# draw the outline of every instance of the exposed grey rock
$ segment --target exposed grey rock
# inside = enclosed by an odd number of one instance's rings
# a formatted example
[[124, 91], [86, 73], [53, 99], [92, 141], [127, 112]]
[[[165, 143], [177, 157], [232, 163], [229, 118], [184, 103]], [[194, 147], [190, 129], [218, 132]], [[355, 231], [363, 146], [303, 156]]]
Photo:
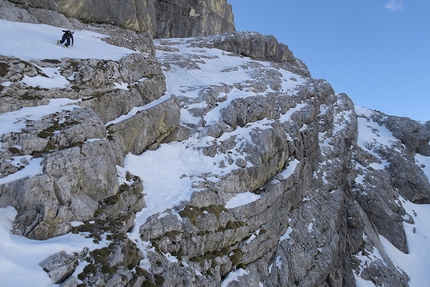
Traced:
[[[77, 287], [77, 279], [72, 274], [78, 261], [87, 262], [78, 279], [88, 286], [219, 286], [228, 273], [243, 268], [247, 273], [227, 286], [355, 286], [355, 275], [379, 286], [408, 286], [409, 277], [394, 265], [381, 244], [381, 235], [401, 251], [408, 252], [408, 245], [403, 223], [415, 224], [402, 205], [403, 199], [418, 203], [429, 203], [430, 186], [427, 178], [415, 161], [415, 154], [429, 155], [430, 125], [374, 112], [368, 119], [388, 128], [398, 140], [387, 146], [376, 141], [358, 146], [358, 121], [353, 102], [344, 94], [337, 94], [326, 81], [312, 79], [306, 66], [273, 37], [252, 33], [236, 33], [232, 24], [231, 7], [224, 1], [133, 1], [126, 3], [80, 1], [36, 1], [0, 1], [0, 18], [97, 31], [110, 36], [106, 42], [139, 51], [116, 61], [90, 59], [34, 60], [26, 61], [0, 55], [0, 82], [11, 82], [0, 90], [2, 113], [47, 103], [52, 99], [65, 97], [80, 101], [79, 107], [47, 116], [37, 121], [28, 121], [24, 130], [1, 135], [0, 166], [1, 177], [12, 175], [29, 164], [34, 156], [42, 159], [43, 170], [41, 174], [0, 185], [0, 207], [14, 206], [18, 213], [11, 232], [30, 238], [44, 239], [72, 232], [85, 232], [96, 242], [106, 238], [108, 246], [71, 255], [61, 252], [40, 263], [55, 283]], [[223, 157], [215, 167], [230, 168], [226, 174], [198, 174], [192, 186], [197, 190], [189, 199], [164, 212], [151, 215], [142, 226], [134, 226], [135, 214], [145, 208], [144, 189], [145, 181], [127, 172], [124, 184], [119, 182], [117, 165], [124, 166], [124, 156], [129, 152], [137, 154], [156, 149], [162, 142], [185, 141], [193, 136], [198, 143], [193, 147], [209, 157]], [[207, 60], [218, 58], [197, 53], [179, 53], [176, 42], [199, 49], [220, 48], [230, 57], [250, 57], [254, 59], [240, 66], [223, 67], [218, 73], [248, 70], [249, 81], [228, 84], [219, 83], [181, 88], [179, 95], [163, 95], [166, 89], [164, 72], [172, 72], [178, 67], [198, 72]], [[66, 89], [41, 89], [20, 83], [23, 77], [45, 76], [39, 67], [57, 68], [70, 84]], [[159, 64], [151, 36], [165, 37], [200, 36], [227, 31], [221, 35], [185, 40], [159, 40], [156, 47], [168, 55]], [[226, 202], [246, 190], [259, 198], [246, 205], [226, 208]], [[153, 246], [143, 252], [126, 235], [133, 227], [140, 231], [141, 245]], [[192, 123], [180, 122], [181, 108], [196, 118]], [[253, 95], [231, 99], [228, 94], [236, 89]], [[293, 90], [283, 90], [285, 81], [294, 82], [299, 78], [301, 83]], [[243, 135], [234, 133], [262, 121], [268, 121]], [[207, 122], [207, 114], [219, 108], [219, 119]], [[66, 15], [98, 23], [90, 26]], [[295, 74], [287, 79], [283, 76], [287, 70]], [[80, 225], [71, 227], [71, 221], [82, 221]], [[383, 162], [389, 163], [385, 168], [375, 168]], [[198, 97], [189, 97], [188, 92], [195, 92]], [[18, 163], [12, 158], [24, 156]]]
[[397, 138], [401, 140], [401, 141], [412, 154], [416, 152], [426, 156], [430, 156], [430, 147], [429, 143], [430, 139], [430, 131], [423, 125], [413, 120], [408, 118], [402, 117], [389, 116], [383, 121], [386, 126], [393, 134]]
[[57, 6], [54, 0], [14, 0], [10, 0], [10, 2], [18, 4], [21, 4], [25, 6], [29, 6], [35, 8], [44, 8], [54, 10], [58, 7]]
[[[231, 5], [224, 0], [218, 0], [214, 2], [206, 0], [200, 2], [185, 0], [175, 2], [150, 0], [152, 1], [137, 0], [128, 2], [120, 3], [113, 1], [105, 1], [102, 6], [99, 2], [91, 1], [83, 1], [75, 0], [71, 1], [59, 0], [42, 0], [38, 1], [16, 0], [10, 2], [28, 5], [28, 7], [37, 8], [42, 8], [55, 11], [63, 14], [69, 17], [76, 18], [88, 23], [101, 23], [110, 24], [124, 28], [142, 32], [149, 32], [157, 38], [204, 36], [208, 35], [234, 31], [234, 22]], [[15, 17], [12, 19], [19, 20], [27, 20], [29, 17]], [[53, 24], [52, 20], [47, 24]]]
[[175, 131], [179, 124], [180, 110], [175, 97], [170, 97], [170, 98], [140, 111], [135, 116], [121, 122], [108, 126], [109, 133], [117, 134], [121, 138], [125, 147], [126, 151], [135, 154], [140, 154], [147, 148], [154, 143], [158, 144]]
[[[300, 60], [295, 57], [287, 45], [278, 42], [274, 36], [265, 36], [255, 32], [233, 32], [229, 33], [225, 33], [217, 35], [214, 35], [209, 46], [244, 56], [250, 57], [257, 60], [263, 60], [278, 63], [283, 63], [283, 67], [293, 71], [299, 75], [310, 76], [310, 73], [305, 64]], [[199, 45], [208, 46], [207, 41], [203, 40]]]
[[63, 283], [61, 283], [60, 287], [77, 287], [78, 285], [77, 281], [75, 276], [70, 276], [70, 277], [66, 279]]
[[[75, 269], [78, 264], [78, 259], [74, 256], [68, 255], [63, 251], [60, 252], [49, 257], [39, 263], [39, 264], [48, 274], [54, 284], [58, 284], [62, 283], [73, 273]], [[73, 284], [73, 278], [68, 280], [65, 286], [77, 286]], [[76, 285], [76, 278], [75, 283]]]
[[[11, 21], [23, 22], [34, 23], [38, 23], [38, 21], [35, 16], [32, 15], [25, 10], [17, 7], [6, 1], [2, 1], [0, 4], [0, 18], [3, 19]], [[19, 3], [20, 2], [10, 1], [11, 2]]]

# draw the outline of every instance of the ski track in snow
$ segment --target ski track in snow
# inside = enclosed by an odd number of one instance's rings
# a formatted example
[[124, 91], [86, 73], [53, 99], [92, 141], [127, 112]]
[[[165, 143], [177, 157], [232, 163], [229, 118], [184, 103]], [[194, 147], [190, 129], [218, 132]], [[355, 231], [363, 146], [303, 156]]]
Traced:
[[[152, 214], [160, 213], [190, 198], [191, 194], [198, 189], [192, 184], [204, 179], [214, 181], [218, 180], [217, 176], [230, 172], [237, 167], [233, 165], [223, 169], [219, 168], [219, 162], [224, 159], [220, 154], [212, 158], [204, 155], [193, 147], [201, 146], [216, 139], [195, 137], [181, 143], [175, 142], [161, 145], [156, 151], [147, 151], [141, 155], [127, 155], [125, 159], [125, 168], [118, 167], [119, 176], [121, 181], [126, 170], [142, 178], [147, 207], [137, 214], [135, 229], [128, 235], [143, 249], [151, 247], [147, 243], [139, 241], [139, 226]], [[43, 241], [30, 240], [10, 233], [16, 212], [12, 207], [0, 208], [0, 281], [2, 286], [55, 286], [37, 263], [55, 253], [63, 250], [69, 253], [81, 251], [84, 246], [93, 249], [106, 246], [107, 242], [103, 241], [98, 245], [80, 235], [70, 234]], [[0, 19], [0, 54], [28, 60], [33, 59], [89, 58], [118, 60], [133, 51], [107, 44], [100, 39], [106, 36], [94, 32], [75, 31], [75, 46], [65, 49], [54, 44], [62, 35], [61, 28], [38, 24], [16, 23]], [[187, 87], [203, 87], [213, 85], [231, 85], [249, 80], [252, 69], [243, 67], [252, 62], [257, 62], [247, 58], [229, 56], [229, 53], [214, 49], [190, 48], [186, 43], [187, 39], [173, 39], [178, 52], [157, 51], [157, 56], [161, 62], [167, 61], [174, 55], [196, 54], [204, 57], [205, 64], [198, 64], [201, 70], [186, 70], [177, 66], [165, 73], [168, 89], [165, 95], [159, 101], [167, 100], [172, 94], [197, 99], [199, 89], [191, 90]], [[403, 254], [381, 238], [385, 248], [395, 264], [407, 272], [411, 278], [411, 286], [426, 286], [430, 280], [430, 248], [429, 206], [402, 202], [409, 214], [416, 212], [415, 225], [405, 225], [411, 254]], [[77, 108], [72, 101], [65, 99], [51, 100], [49, 105], [31, 108], [24, 108], [15, 112], [0, 114], [0, 135], [13, 131], [20, 131], [25, 125], [25, 119], [36, 119], [59, 110]], [[359, 144], [365, 148], [365, 142], [375, 142], [387, 144], [397, 141], [386, 129], [364, 119], [359, 118]], [[24, 78], [24, 82], [29, 86], [38, 86], [48, 88], [67, 86], [68, 82], [56, 69], [45, 69], [44, 73], [49, 75], [49, 79], [40, 77]], [[251, 91], [234, 90], [230, 94], [221, 94], [227, 98], [205, 116], [205, 122], [210, 123], [218, 120], [221, 110], [235, 99], [256, 95]], [[249, 132], [256, 128], [263, 129], [270, 128], [270, 120], [261, 120], [222, 136], [219, 140], [224, 140], [235, 134], [238, 141], [250, 141]], [[293, 94], [296, 86], [303, 84], [303, 79], [287, 71], [280, 71], [284, 79], [282, 89]], [[258, 200], [259, 196], [246, 191], [232, 198], [228, 205], [230, 209]], [[221, 285], [225, 286], [247, 274], [246, 270], [239, 269], [229, 274]], [[199, 121], [184, 108], [181, 113], [181, 123], [195, 123]], [[423, 169], [430, 178], [430, 158], [417, 155], [416, 161], [424, 165]], [[40, 162], [34, 161], [33, 168], [28, 168], [25, 176], [33, 176], [41, 172]], [[293, 161], [281, 175], [289, 177], [300, 162]], [[305, 106], [300, 104], [279, 118], [283, 121], [289, 120], [292, 113]], [[137, 107], [128, 114], [112, 122], [124, 120], [140, 110], [151, 106]], [[373, 284], [356, 276], [357, 286], [373, 286]], [[293, 229], [289, 228], [281, 239], [287, 241]], [[357, 107], [358, 113], [370, 115], [370, 110]], [[263, 67], [270, 68], [269, 62], [258, 62]], [[128, 83], [117, 83], [118, 87], [126, 89]], [[80, 264], [76, 270], [75, 275], [81, 271], [85, 264]], [[6, 177], [0, 183], [5, 183], [7, 178], [12, 181], [17, 179]], [[382, 163], [378, 168], [383, 168], [386, 163]], [[149, 263], [143, 260], [142, 267]], [[278, 269], [283, 262], [277, 262]], [[415, 226], [417, 233], [412, 233]], [[169, 257], [173, 262], [177, 259]]]

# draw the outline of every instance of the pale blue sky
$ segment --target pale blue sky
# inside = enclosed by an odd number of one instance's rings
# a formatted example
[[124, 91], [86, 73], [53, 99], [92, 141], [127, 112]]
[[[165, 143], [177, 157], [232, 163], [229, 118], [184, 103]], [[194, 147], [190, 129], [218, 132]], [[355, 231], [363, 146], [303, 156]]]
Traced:
[[296, 57], [304, 61], [314, 78], [326, 79], [337, 92], [344, 92], [350, 96], [356, 105], [379, 110], [387, 114], [408, 117], [422, 122], [430, 119], [430, 0], [270, 0], [266, 1], [256, 0], [226, 0], [232, 5], [237, 31], [255, 31], [267, 35], [273, 35], [281, 42], [288, 45]]

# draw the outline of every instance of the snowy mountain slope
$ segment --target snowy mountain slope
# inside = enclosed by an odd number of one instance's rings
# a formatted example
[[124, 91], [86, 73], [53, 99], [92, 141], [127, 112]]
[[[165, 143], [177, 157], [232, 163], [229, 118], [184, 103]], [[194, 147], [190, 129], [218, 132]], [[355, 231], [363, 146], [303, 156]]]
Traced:
[[[241, 168], [236, 164], [223, 164], [229, 161], [235, 163], [247, 155], [237, 151], [252, 140], [249, 136], [253, 131], [269, 129], [272, 120], [264, 119], [226, 133], [217, 138], [206, 134], [203, 127], [201, 133], [179, 143], [172, 143], [161, 146], [157, 151], [144, 153], [138, 156], [130, 154], [125, 159], [125, 169], [141, 177], [145, 181], [146, 199], [148, 208], [138, 215], [136, 227], [142, 225], [150, 215], [163, 211], [189, 199], [193, 192], [200, 189], [192, 187], [203, 178], [216, 183], [219, 178]], [[166, 73], [168, 89], [166, 93], [175, 95], [182, 102], [181, 117], [181, 124], [185, 126], [197, 127], [203, 125], [217, 124], [221, 117], [220, 113], [222, 109], [229, 106], [233, 100], [255, 95], [251, 87], [246, 87], [246, 82], [250, 80], [251, 75], [261, 69], [270, 70], [270, 62], [262, 63], [228, 54], [218, 49], [196, 49], [193, 45], [187, 44], [188, 39], [175, 39], [171, 45], [167, 40], [162, 40], [157, 56], [161, 63], [170, 68]], [[204, 155], [201, 150], [209, 145], [219, 145], [230, 138], [235, 138], [238, 142], [235, 147], [237, 152], [212, 156]], [[240, 85], [244, 87], [233, 89], [227, 93], [222, 92], [213, 96], [222, 99], [211, 108], [200, 96], [202, 90], [225, 87], [229, 86], [234, 87]], [[287, 71], [279, 71], [282, 82], [282, 89], [293, 93], [295, 88], [303, 84], [305, 80]], [[299, 106], [282, 116], [282, 121], [289, 121], [292, 113], [300, 108]], [[176, 59], [183, 59], [187, 62], [187, 58], [192, 60], [188, 63], [194, 67], [181, 67], [181, 63]], [[206, 114], [193, 115], [193, 111], [199, 109], [209, 109]], [[163, 51], [164, 46], [173, 47], [174, 51]], [[135, 229], [133, 236], [136, 240], [139, 236], [139, 230]]]
[[[165, 286], [187, 282], [192, 286], [284, 286], [301, 283], [312, 287], [328, 278], [327, 272], [351, 272], [356, 286], [381, 286], [379, 270], [393, 266], [408, 273], [410, 286], [427, 286], [428, 278], [430, 244], [427, 223], [430, 213], [429, 205], [416, 205], [394, 192], [388, 200], [403, 208], [406, 222], [396, 220], [405, 230], [409, 255], [399, 251], [382, 235], [375, 232], [378, 218], [371, 218], [371, 212], [362, 217], [376, 221], [362, 229], [351, 227], [355, 215], [348, 212], [348, 229], [342, 221], [347, 217], [343, 201], [359, 201], [366, 213], [365, 194], [373, 192], [369, 174], [386, 172], [391, 160], [380, 152], [388, 147], [400, 154], [406, 153], [400, 141], [386, 128], [373, 119], [373, 111], [353, 106], [347, 96], [335, 94], [326, 82], [298, 76], [270, 62], [258, 61], [219, 50], [197, 47], [198, 39], [156, 40], [158, 59], [166, 76], [167, 90], [162, 98], [137, 109], [143, 111], [173, 98], [177, 99], [181, 112], [178, 133], [154, 150], [147, 150], [140, 155], [126, 154], [123, 167], [116, 166], [120, 185], [127, 182], [127, 171], [142, 178], [147, 207], [137, 213], [133, 228], [127, 235], [145, 253], [139, 267], [164, 277]], [[38, 263], [56, 251], [79, 252], [85, 247], [92, 249], [106, 247], [112, 242], [104, 235], [98, 245], [83, 236], [89, 234], [66, 235], [44, 241], [30, 240], [10, 233], [16, 212], [12, 207], [0, 208], [0, 283], [10, 286], [54, 286]], [[4, 22], [9, 37], [7, 45], [1, 46], [7, 55], [25, 59], [63, 58], [64, 53], [80, 49], [67, 56], [118, 60], [132, 51], [108, 45], [98, 39], [99, 35], [77, 31], [76, 46], [68, 50], [52, 45], [49, 55], [43, 53], [41, 46], [58, 28], [45, 26]], [[82, 108], [75, 105], [84, 99], [53, 100], [47, 105], [0, 114], [2, 135], [23, 129], [25, 123], [62, 110]], [[64, 86], [64, 78], [58, 69], [48, 84], [35, 76], [28, 86], [60, 88]], [[358, 252], [342, 253], [343, 238], [355, 239], [346, 230], [359, 231]], [[22, 169], [22, 177], [40, 175], [43, 162], [26, 155], [26, 160], [35, 163]], [[430, 157], [416, 154], [414, 158], [429, 178]], [[350, 161], [354, 164], [350, 171], [355, 187], [349, 191], [345, 171]], [[344, 264], [337, 261], [352, 257], [350, 270], [339, 271]], [[82, 260], [73, 274], [78, 277], [89, 263]], [[128, 116], [119, 117], [105, 126], [140, 114], [132, 110]], [[0, 179], [2, 184], [18, 179], [18, 173]], [[19, 165], [20, 157], [15, 157], [11, 164]], [[348, 158], [348, 153], [355, 153], [355, 160]], [[28, 44], [35, 49], [20, 50]], [[121, 85], [126, 91], [132, 82]], [[357, 133], [357, 146], [351, 141]]]
[[2, 55], [16, 57], [24, 60], [35, 59], [49, 59], [74, 58], [87, 59], [85, 58], [105, 59], [118, 60], [128, 53], [134, 53], [130, 50], [122, 47], [117, 47], [104, 43], [101, 39], [107, 36], [89, 31], [75, 31], [74, 35], [75, 45], [66, 50], [62, 45], [56, 46], [57, 39], [61, 39], [63, 33], [61, 28], [51, 26], [43, 24], [35, 24], [12, 22], [6, 20], [0, 19], [0, 33], [2, 36], [0, 43], [0, 47]]
[[[69, 253], [80, 252], [85, 246], [93, 249], [101, 247], [104, 243], [96, 244], [84, 236], [71, 234], [44, 241], [31, 240], [23, 237], [11, 234], [12, 222], [16, 215], [16, 210], [11, 207], [1, 208], [0, 245], [0, 281], [2, 286], [51, 286], [52, 282], [38, 264], [41, 261], [56, 252], [65, 251]], [[15, 57], [25, 60], [34, 59], [60, 59], [64, 57], [118, 59], [133, 51], [127, 49], [109, 45], [100, 40], [103, 35], [87, 31], [76, 31], [75, 36], [76, 45], [67, 50], [55, 45], [56, 36], [61, 37], [61, 29], [47, 25], [41, 25], [12, 22], [0, 19], [0, 32], [3, 36], [0, 45], [0, 54]], [[72, 103], [77, 102], [67, 99], [53, 99], [48, 105], [23, 108], [14, 112], [4, 113], [0, 115], [1, 128], [0, 135], [12, 132], [18, 132], [26, 127], [26, 121], [32, 121], [40, 119], [44, 116], [64, 110], [80, 108]], [[26, 177], [32, 177], [42, 172], [43, 167], [40, 158], [35, 160], [32, 156], [14, 157], [13, 165], [21, 166], [20, 160], [24, 158], [31, 163], [18, 172], [0, 179], [0, 185]], [[50, 88], [63, 86], [65, 77], [54, 75], [50, 78], [36, 77], [26, 83], [30, 86], [38, 86]], [[1, 85], [9, 85], [4, 81]]]
[[[371, 265], [373, 261], [384, 260], [379, 253], [386, 252], [389, 258], [398, 269], [408, 274], [410, 279], [409, 286], [426, 286], [430, 280], [430, 276], [427, 271], [430, 267], [430, 262], [428, 259], [428, 250], [430, 250], [430, 236], [428, 219], [430, 218], [430, 205], [414, 204], [399, 195], [398, 201], [399, 205], [403, 206], [406, 212], [405, 218], [412, 217], [412, 221], [408, 220], [403, 223], [407, 241], [408, 253], [400, 251], [382, 235], [378, 235], [382, 244], [377, 248], [383, 248], [383, 250], [374, 249], [365, 255], [357, 255], [360, 261], [361, 271], [366, 267]], [[357, 142], [362, 148], [377, 157], [379, 161], [371, 164], [372, 169], [383, 171], [387, 169], [390, 163], [381, 154], [377, 152], [379, 146], [386, 148], [391, 148], [400, 153], [406, 148], [401, 141], [393, 136], [392, 132], [385, 127], [374, 120], [374, 116], [380, 116], [377, 112], [356, 106], [355, 109], [357, 111], [359, 132]], [[416, 154], [415, 159], [429, 179], [430, 175], [428, 168], [430, 165], [430, 157]], [[374, 286], [374, 284], [357, 276], [356, 277], [357, 286]], [[362, 176], [359, 176], [356, 181], [362, 183]]]

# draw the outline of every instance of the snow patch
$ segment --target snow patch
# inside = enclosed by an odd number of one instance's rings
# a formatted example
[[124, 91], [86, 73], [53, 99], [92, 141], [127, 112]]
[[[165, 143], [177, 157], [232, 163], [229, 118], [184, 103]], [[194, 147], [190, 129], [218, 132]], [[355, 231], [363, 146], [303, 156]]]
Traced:
[[239, 278], [245, 275], [248, 275], [249, 273], [249, 272], [241, 268], [235, 271], [230, 272], [226, 278], [221, 284], [221, 287], [227, 287], [229, 283], [235, 281], [239, 282]]
[[229, 209], [245, 205], [251, 203], [260, 199], [260, 195], [255, 194], [248, 191], [249, 192], [246, 192], [238, 194], [229, 200], [227, 202], [225, 206], [225, 207]]

